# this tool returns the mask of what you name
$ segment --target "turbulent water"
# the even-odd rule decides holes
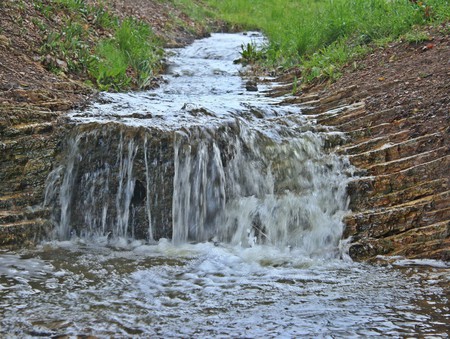
[[[235,63],[242,45],[265,43],[261,34],[216,34],[183,49],[170,51],[166,83],[156,90],[124,94],[103,94],[99,101],[83,111],[70,114],[74,125],[62,147],[64,153],[49,176],[43,206],[52,210],[53,233],[47,242],[32,250],[17,252],[0,252],[0,337],[38,337],[93,335],[103,337],[321,337],[414,336],[447,337],[449,314],[449,272],[446,263],[389,259],[378,265],[355,264],[346,256],[346,240],[341,240],[343,226],[341,219],[347,211],[346,184],[353,170],[347,161],[330,153],[330,147],[344,137],[303,117],[297,107],[281,106],[263,93],[277,85],[266,80],[259,80],[259,91],[247,91],[240,66]]]
[[[295,250],[280,251],[272,247],[260,246],[245,249],[229,246],[215,246],[211,243],[175,246],[168,241],[161,241],[157,246],[134,244],[134,249],[122,250],[107,248],[92,244],[61,243],[47,246],[21,256],[14,254],[0,254],[0,336],[35,337],[63,335],[88,335],[124,337],[191,337],[232,338],[349,337],[448,337],[449,305],[448,268],[436,262],[434,267],[416,266],[427,262],[397,262],[397,266],[379,266],[360,264],[338,260],[308,259]]]

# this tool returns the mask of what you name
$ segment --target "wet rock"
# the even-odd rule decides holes
[[[350,160],[359,170],[363,177],[357,178],[349,183],[347,190],[350,200],[351,213],[344,218],[345,228],[344,237],[352,237],[353,241],[349,251],[350,256],[356,260],[370,260],[379,255],[400,255],[413,258],[429,258],[447,260],[450,256],[450,234],[449,230],[450,204],[448,169],[450,165],[450,140],[446,126],[448,121],[443,110],[433,109],[432,113],[410,110],[398,101],[392,106],[370,111],[367,104],[373,92],[362,90],[354,85],[334,92],[321,92],[322,96],[318,100],[311,101],[315,93],[302,96],[294,102],[303,103],[309,111],[305,113],[325,124],[333,127],[349,136],[336,150],[341,154],[348,155]],[[397,80],[380,85],[377,89],[383,93],[387,88],[391,90],[400,84]],[[402,90],[402,97],[408,93]]]
[[[31,106],[24,106],[0,105],[0,143],[1,147],[0,168],[0,215],[6,216],[0,222],[0,246],[9,246],[30,244],[43,238],[50,228],[47,215],[40,210],[30,213],[27,206],[35,206],[40,204],[44,195],[46,178],[53,167],[57,154],[60,141],[66,133],[66,128],[62,124],[63,120],[59,120],[60,113],[52,112]]]
[[[249,91],[258,91],[258,89],[257,84],[255,80],[248,80],[245,85],[246,90]]]

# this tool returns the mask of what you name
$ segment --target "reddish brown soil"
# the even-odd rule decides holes
[[[414,113],[424,114],[431,119],[434,116],[445,116],[449,119],[450,93],[450,36],[444,32],[450,32],[450,23],[437,28],[428,28],[429,40],[419,43],[413,43],[401,42],[393,43],[386,47],[375,49],[373,53],[349,66],[345,69],[344,76],[329,89],[333,90],[354,85],[358,85],[360,91],[367,91],[366,107],[369,111],[381,110],[397,106],[401,106]]]

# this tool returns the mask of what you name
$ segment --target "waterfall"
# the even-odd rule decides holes
[[[246,246],[261,243],[279,246],[290,246],[301,247],[309,254],[319,251],[326,251],[336,246],[343,231],[341,220],[347,206],[346,189],[348,163],[324,151],[325,137],[316,133],[308,132],[284,138],[279,135],[270,137],[251,127],[242,121],[236,121],[236,128],[229,128],[222,131],[206,131],[200,128],[190,135],[183,133],[177,134],[174,142],[175,166],[173,209],[173,240],[177,243],[189,241],[205,241],[212,239]]]
[[[191,144],[189,138],[183,138],[183,134],[176,134],[174,147],[175,153],[174,163],[175,171],[173,205],[173,242],[180,243],[190,240],[203,241],[214,235],[214,231],[220,222],[220,217],[225,208],[225,175],[220,152],[215,142],[208,140],[194,140]],[[197,142],[196,147],[193,145]]]
[[[61,215],[59,225],[57,232],[59,238],[66,238],[69,234],[69,224],[70,220],[71,208],[72,188],[74,185],[74,172],[75,172],[74,168],[77,158],[80,156],[78,150],[78,146],[81,136],[79,135],[71,141],[70,139],[69,150],[66,164],[66,169],[60,189],[59,201],[61,208]]]
[[[267,243],[274,246],[303,248],[308,254],[335,249],[342,233],[341,219],[346,210],[347,203],[345,190],[349,165],[342,159],[324,150],[328,134],[279,124],[276,129],[264,130],[243,119],[238,119],[225,125],[212,127],[197,126],[187,130],[164,131],[118,124],[94,124],[75,127],[73,136],[68,140],[64,167],[58,166],[48,179],[46,204],[54,206],[57,239],[68,239],[72,233],[86,237],[111,235],[115,237],[142,238],[149,241],[163,237],[171,238],[175,244],[213,240],[244,246]]]
[[[129,221],[131,200],[134,192],[135,184],[135,180],[133,177],[133,163],[138,147],[134,145],[133,140],[128,141],[127,155],[124,158],[123,149],[123,134],[121,136],[118,153],[119,173],[118,180],[119,184],[118,191],[116,194],[116,208],[117,216],[116,229],[114,234],[120,236],[127,236]],[[134,229],[132,228],[132,234],[130,235],[134,236]]]
[[[255,40],[264,41],[261,35],[234,35],[218,34],[209,39],[201,40],[185,49],[174,51],[168,68],[167,83],[154,91],[123,94],[102,94],[103,99],[84,111],[71,113],[73,128],[63,148],[61,160],[49,176],[45,193],[45,204],[53,210],[52,219],[55,226],[55,238],[68,239],[74,235],[81,237],[114,237],[152,241],[170,237],[175,244],[210,241],[247,247],[263,244],[284,248],[295,247],[304,250],[306,254],[331,253],[336,249],[343,230],[341,219],[347,208],[346,185],[350,167],[347,161],[329,152],[328,145],[337,139],[336,134],[309,121],[301,113],[298,107],[280,106],[278,101],[254,92],[247,92],[239,73],[241,68],[233,62],[239,55],[239,47]]]
[[[150,181],[150,174],[148,160],[147,150],[147,146],[148,140],[146,134],[144,141],[144,152],[145,168],[146,190],[146,210],[148,221],[148,227],[149,241],[154,241],[153,234],[151,216],[151,201],[150,188],[151,190]]]
[[[117,237],[134,237],[136,229],[133,220],[137,214],[146,214],[148,228],[145,233],[150,241],[153,237],[151,233],[151,218],[149,201],[150,173],[148,166],[147,153],[148,149],[146,141],[142,145],[145,156],[145,176],[146,188],[135,176],[135,159],[141,145],[135,142],[133,135],[126,135],[126,129],[116,129],[108,125],[88,129],[84,127],[80,129],[75,128],[74,133],[68,138],[66,155],[61,166],[55,169],[49,176],[47,182],[46,195],[44,204],[53,207],[53,220],[55,225],[56,237],[60,239],[67,239],[74,234],[85,237],[111,235]],[[143,193],[147,199],[144,209],[141,202]]]

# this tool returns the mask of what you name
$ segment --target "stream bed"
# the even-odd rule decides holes
[[[449,303],[449,270],[443,263],[436,262],[396,260],[395,264],[376,265],[360,264],[338,259],[316,259],[306,258],[295,250],[283,251],[264,246],[248,248],[215,245],[211,243],[175,246],[166,240],[160,240],[158,245],[129,244],[128,249],[108,248],[100,245],[69,242],[46,245],[23,254],[0,253],[0,336],[5,337],[54,337],[60,335],[92,335],[100,337],[189,337],[232,338],[355,337],[419,337],[448,338]]]
[[[291,338],[296,337],[413,337],[448,338],[450,314],[449,303],[449,266],[444,262],[381,257],[377,264],[354,263],[347,255],[348,239],[342,239],[343,228],[342,217],[349,212],[346,187],[354,172],[348,160],[333,154],[331,149],[346,136],[302,116],[300,107],[279,105],[282,98],[270,98],[266,93],[278,85],[269,79],[257,79],[258,91],[241,77],[244,68],[235,63],[242,46],[264,44],[263,35],[252,32],[244,34],[215,34],[182,49],[169,51],[167,75],[159,89],[134,93],[105,93],[91,107],[70,113],[72,128],[62,146],[63,152],[47,180],[43,208],[51,209],[53,229],[48,240],[35,248],[17,251],[0,251],[0,337],[73,337],[80,336],[113,337]]]

